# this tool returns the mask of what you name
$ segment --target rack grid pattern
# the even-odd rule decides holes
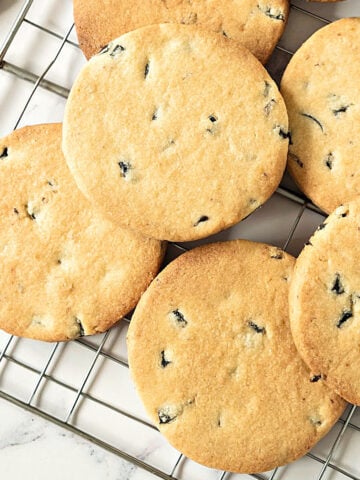
[[[93,338],[82,338],[70,343],[84,359],[75,380],[71,378],[64,378],[57,371],[56,366],[66,354],[69,345],[59,344],[48,344],[41,354],[41,361],[35,365],[30,358],[21,354],[25,341],[27,353],[34,345],[27,340],[5,334],[2,346],[0,342],[0,397],[69,431],[76,434],[113,453],[130,464],[141,469],[151,477],[172,480],[187,478],[184,466],[188,459],[174,450],[165,450],[168,457],[165,467],[160,467],[157,459],[148,459],[134,448],[126,448],[126,428],[122,433],[123,441],[119,443],[105,435],[83,418],[82,411],[84,404],[88,403],[101,409],[110,420],[116,417],[124,418],[124,424],[136,430],[138,426],[147,431],[157,439],[160,435],[156,428],[148,422],[144,416],[133,412],[129,405],[119,405],[112,399],[103,398],[98,388],[93,394],[91,386],[102,375],[100,366],[105,363],[118,373],[120,378],[128,375],[128,366],[126,356],[125,339],[129,318],[124,318],[116,328],[116,333],[112,330]],[[0,70],[33,84],[32,90],[26,99],[14,125],[17,128],[29,106],[31,100],[38,89],[45,89],[66,99],[69,89],[46,78],[55,63],[60,61],[60,55],[66,43],[78,49],[77,44],[69,38],[74,26],[69,25],[64,36],[30,20],[27,16],[34,0],[26,0],[23,5],[0,50]],[[52,58],[40,75],[7,61],[7,53],[23,24],[39,30],[47,36],[58,39],[59,44]],[[356,406],[350,406],[334,428],[336,433],[323,453],[309,452],[306,459],[315,462],[317,472],[312,478],[319,480],[326,478],[345,478],[360,480],[360,469],[353,473],[351,465],[344,466],[336,454],[347,431],[360,433],[360,427],[356,421]],[[295,190],[283,186],[278,188],[276,194],[279,198],[292,204],[295,214],[289,223],[282,225],[286,232],[282,246],[286,250],[293,239],[297,228],[307,211],[316,212],[320,222],[324,215]],[[249,478],[277,480],[294,478],[287,475],[286,466],[263,474],[243,475],[211,471],[208,478],[222,480]],[[271,73],[278,81],[285,66],[293,53],[290,49],[278,45],[268,67]],[[43,405],[43,399],[49,386],[54,387],[61,391],[66,391],[70,400],[58,411]],[[5,381],[7,376],[19,368],[31,377],[31,388],[20,392]],[[329,23],[326,19],[308,12],[296,5],[292,5],[291,9],[306,16],[310,16],[322,24]],[[178,244],[171,244],[169,250],[169,259],[180,254],[187,248]],[[121,345],[117,352],[112,346],[119,341]],[[334,472],[340,476],[333,477]]]

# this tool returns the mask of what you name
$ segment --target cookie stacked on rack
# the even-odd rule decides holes
[[[289,12],[289,0],[236,0],[231,3],[214,0],[210,2],[205,2],[201,0],[157,0],[147,1],[135,0],[131,2],[124,0],[111,0],[106,2],[78,0],[74,0],[74,18],[80,45],[85,55],[89,59],[115,38],[146,25],[166,23],[171,23],[202,26],[209,30],[239,42],[251,51],[262,63],[266,62],[284,30]]]
[[[291,64],[283,79],[283,90],[290,114],[290,128],[283,96],[259,60],[266,60],[284,28],[289,4],[283,0],[267,2],[239,1],[237,15],[221,4],[216,13],[203,3],[178,1],[159,2],[152,11],[154,25],[142,26],[149,15],[135,1],[130,9],[123,9],[123,2],[112,2],[96,16],[97,2],[74,2],[81,45],[90,59],[76,80],[67,103],[61,140],[61,125],[28,127],[1,140],[3,183],[11,176],[19,185],[9,187],[1,205],[4,224],[0,238],[4,272],[3,299],[0,326],[10,332],[44,340],[64,340],[104,331],[137,304],[128,335],[129,360],[133,378],[150,417],[174,446],[193,459],[211,467],[247,473],[270,469],[299,458],[324,436],[345,409],[346,400],[359,401],[354,391],[343,388],[343,368],[338,370],[332,356],[335,348],[346,353],[357,325],[358,288],[354,272],[343,268],[335,235],[341,239],[341,221],[356,239],[358,206],[345,207],[316,234],[318,248],[307,247],[293,275],[295,260],[282,250],[268,245],[240,240],[198,247],[169,264],[155,279],[164,251],[164,241],[200,240],[235,224],[266,202],[280,182],[285,166],[290,142],[289,164],[305,170],[305,156],[296,149],[310,125],[325,134],[331,129],[306,107],[297,109],[290,104],[313,90],[312,82],[299,79],[304,92],[288,93],[287,85],[292,86]],[[327,287],[313,323],[313,303],[304,308],[312,289],[320,288],[318,280],[310,289],[304,286],[308,274],[317,278],[327,249],[334,253],[323,282]],[[333,89],[326,94],[336,118],[356,110],[356,100],[348,93],[333,93]],[[320,336],[320,319],[330,309],[335,312],[333,329]],[[340,145],[335,145],[324,166],[336,174]],[[306,331],[310,322],[315,335],[328,347],[315,356],[311,354],[318,345]],[[358,22],[349,20],[345,29],[347,35],[358,28]],[[353,373],[344,381],[356,383]],[[290,331],[289,308],[295,344]],[[115,5],[124,15],[114,15]],[[310,94],[310,106],[317,106]]]
[[[338,206],[360,196],[360,172],[358,166],[360,151],[359,127],[360,121],[360,84],[357,80],[360,73],[360,46],[359,42],[360,30],[360,18],[346,18],[333,23],[319,30],[308,39],[295,54],[288,65],[281,81],[281,88],[288,110],[292,141],[289,147],[288,170],[302,191],[318,206],[325,212],[330,213]]]
[[[61,124],[27,126],[0,140],[0,151],[2,195],[0,201],[1,221],[0,250],[2,271],[1,280],[0,327],[13,334],[48,341],[62,341],[105,331],[113,325],[134,306],[159,269],[164,252],[164,245],[160,242],[121,228],[110,222],[94,209],[78,189],[68,169],[61,150]]]
[[[360,154],[360,85],[358,81],[360,50],[360,18],[347,18],[335,22],[321,29],[305,42],[292,58],[284,74],[281,86],[289,114],[292,142],[289,148],[288,169],[298,185],[315,204],[331,215],[319,228],[299,256],[291,288],[290,301],[291,325],[296,345],[307,364],[325,379],[326,383],[345,399],[356,404],[360,404],[360,386],[357,376],[360,360],[357,337],[359,317],[360,280],[357,271],[359,256],[360,200],[360,175],[358,161]]]
[[[206,237],[234,225],[264,203],[278,186],[285,168],[288,146],[288,123],[285,105],[276,85],[260,62],[239,43],[197,26],[170,24],[161,24],[141,28],[112,41],[82,69],[72,88],[65,111],[63,135],[63,150],[70,168],[81,190],[111,221],[161,240],[188,241]]]
[[[176,448],[194,460],[214,468],[246,473],[266,471],[301,457],[331,428],[343,411],[345,402],[326,386],[322,378],[307,368],[296,350],[290,331],[288,309],[288,292],[293,273],[295,259],[280,249],[268,245],[240,240],[198,247],[182,255],[163,270],[142,297],[135,311],[128,332],[129,365],[140,396],[152,421]]]

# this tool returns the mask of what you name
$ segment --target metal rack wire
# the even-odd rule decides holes
[[[76,387],[69,379],[62,379],[53,373],[52,366],[63,353],[61,344],[53,344],[43,360],[41,368],[35,367],[28,361],[16,355],[17,345],[27,341],[12,336],[8,337],[0,352],[0,398],[8,401],[94,443],[158,478],[172,480],[185,478],[183,474],[183,464],[188,460],[182,455],[174,452],[167,468],[161,468],[124,447],[118,446],[95,431],[83,426],[79,418],[84,401],[90,402],[115,415],[123,417],[132,424],[138,424],[145,429],[152,430],[155,435],[159,435],[155,427],[129,409],[115,404],[87,390],[88,385],[96,378],[98,362],[107,361],[120,370],[128,370],[126,355],[122,358],[109,348],[111,332],[107,332],[94,340],[85,338],[79,339],[74,342],[80,351],[89,360]],[[63,37],[54,31],[32,21],[26,16],[35,0],[26,0],[23,5],[0,50],[0,70],[32,83],[33,87],[13,127],[18,126],[26,111],[33,96],[38,89],[46,89],[66,99],[69,90],[63,86],[46,79],[48,72],[57,61],[65,44],[77,45],[69,39],[74,25],[69,25],[66,33]],[[53,57],[41,74],[37,75],[30,71],[7,61],[7,53],[20,28],[25,23],[47,35],[60,39],[60,43]],[[349,429],[360,433],[360,427],[353,421],[356,407],[348,407],[344,417],[339,420],[337,427],[337,433],[324,456],[310,451],[306,456],[318,465],[316,476],[310,477],[319,480],[330,477],[335,472],[349,479],[360,480],[360,475],[340,465],[334,456],[345,434]],[[318,209],[295,191],[284,187],[279,187],[276,194],[296,206],[296,214],[291,223],[285,226],[287,230],[286,239],[282,246],[286,250],[293,238],[297,228],[306,211],[321,213]],[[12,391],[2,389],[1,377],[12,365],[28,372],[33,376],[34,384],[26,399]],[[67,406],[65,415],[59,415],[43,408],[41,402],[41,393],[49,383],[71,393],[73,398]],[[293,52],[285,47],[277,46],[269,66],[270,71],[277,79]],[[249,476],[258,479],[282,480],[290,478],[286,469],[276,469],[268,474],[254,474]],[[325,19],[292,4],[292,10],[311,17],[324,24],[329,22]],[[248,477],[219,471],[217,475],[218,480],[241,478]],[[186,250],[182,245],[172,244],[171,248],[176,256]],[[118,327],[125,336],[129,319],[124,319]]]

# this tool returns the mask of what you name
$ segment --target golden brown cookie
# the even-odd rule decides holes
[[[323,384],[322,379],[310,372],[297,353],[290,331],[288,315],[288,288],[295,260],[280,249],[268,245],[239,240],[199,247],[178,257],[159,274],[142,297],[134,313],[128,333],[128,348],[131,373],[139,394],[151,419],[173,446],[192,459],[209,467],[245,473],[264,471],[294,460],[305,454],[332,426],[344,409],[345,402]]]
[[[329,213],[339,205],[360,195],[360,171],[358,167],[358,160],[360,153],[360,138],[359,134],[360,118],[360,84],[359,80],[360,64],[358,60],[360,56],[360,18],[347,18],[335,22],[321,29],[308,39],[292,58],[284,74],[281,84],[281,88],[288,110],[292,142],[289,148],[288,169],[301,190],[318,206]]]
[[[352,403],[360,405],[360,381],[359,377],[360,361],[359,340],[360,312],[360,275],[358,266],[360,261],[360,201],[358,200],[337,208],[319,228],[298,258],[290,291],[290,311],[291,327],[295,342],[303,358],[310,368],[341,396]]]
[[[285,106],[276,86],[264,68],[251,53],[239,44],[215,33],[193,26],[164,24],[146,27],[126,34],[105,47],[102,53],[92,58],[81,71],[72,89],[66,106],[63,145],[65,156],[79,187],[87,197],[115,222],[158,239],[184,241],[205,237],[235,224],[265,202],[277,187],[285,167],[288,145],[287,116]]]
[[[207,1],[197,0],[110,0],[103,1],[93,0],[74,0],[74,19],[81,48],[88,59],[97,53],[113,39],[125,33],[146,25],[164,23],[197,24],[240,42],[252,52],[264,64],[273,50],[285,27],[289,9],[288,0],[236,0],[232,2],[216,0]]]
[[[12,334],[49,341],[66,340],[80,336],[103,332],[134,307],[140,296],[158,270],[162,257],[162,245],[157,241],[143,237],[113,225],[94,209],[78,190],[61,152],[61,124],[26,127],[16,131],[0,140],[0,179],[1,187],[0,210],[0,262],[1,266],[0,297],[0,328]]]

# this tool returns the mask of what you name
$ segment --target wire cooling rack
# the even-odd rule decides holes
[[[142,472],[141,478],[223,480],[251,478],[276,480],[305,479],[360,479],[360,461],[357,453],[360,446],[360,416],[354,406],[350,406],[329,434],[302,459],[289,465],[262,474],[242,475],[212,470],[199,466],[169,446],[154,426],[149,423],[133,389],[129,376],[125,341],[129,319],[125,318],[114,328],[102,335],[80,339],[64,344],[47,344],[19,338],[0,332],[0,398],[20,407],[92,442],[128,462],[131,470],[136,467]],[[19,9],[0,50],[0,86],[8,89],[0,104],[0,128],[6,115],[8,131],[25,123],[34,123],[32,113],[37,108],[37,121],[61,120],[62,109],[76,72],[84,61],[78,47],[70,15],[68,25],[61,24],[62,13],[58,3],[71,7],[71,0],[47,4],[47,22],[40,13],[48,2],[37,0],[27,0],[21,5],[18,0]],[[289,179],[285,177],[275,194],[263,207],[237,226],[204,241],[246,238],[275,244],[296,255],[301,249],[303,244],[323,219],[323,214],[296,191]],[[322,10],[301,0],[294,0],[286,33],[268,63],[269,72],[278,82],[292,54],[305,38],[317,29],[337,17],[335,7]],[[30,66],[28,61],[20,58],[17,52],[26,32],[30,43],[29,49],[37,60],[43,56],[43,62],[36,62]],[[170,244],[167,255],[167,262],[199,242],[184,244]],[[348,0],[350,14],[360,14],[350,10],[357,0]],[[43,49],[44,43],[52,45],[51,54]],[[157,447],[147,450],[147,444]]]

